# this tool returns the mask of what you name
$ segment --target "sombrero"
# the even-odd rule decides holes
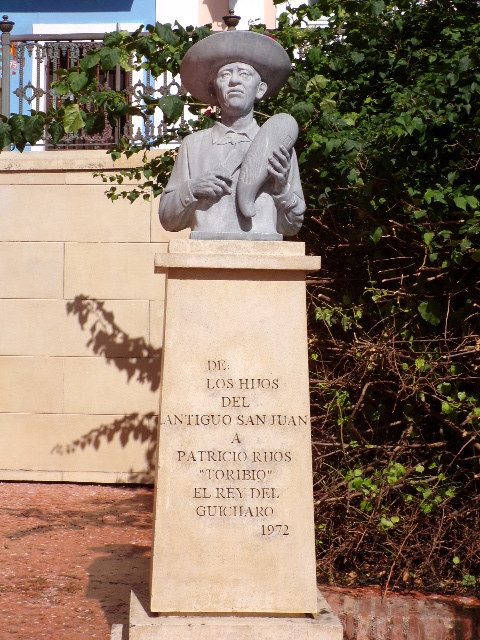
[[[284,48],[269,36],[247,31],[225,31],[216,33],[201,40],[191,47],[186,54],[181,64],[180,73],[183,85],[188,92],[202,102],[214,105],[218,104],[217,99],[209,92],[209,87],[218,69],[226,64],[234,62],[242,62],[254,67],[267,85],[267,90],[263,98],[267,98],[278,92],[286,82],[290,73],[291,65],[289,57]]]

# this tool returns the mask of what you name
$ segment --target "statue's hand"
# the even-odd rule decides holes
[[[198,199],[216,197],[232,193],[231,185],[232,179],[231,175],[226,168],[220,166],[198,178],[190,180],[189,186],[194,197]]]
[[[288,183],[288,178],[290,170],[291,162],[290,154],[285,147],[286,146],[281,145],[278,150],[275,150],[269,159],[268,172],[273,179],[273,191],[274,195],[279,195],[286,191]]]

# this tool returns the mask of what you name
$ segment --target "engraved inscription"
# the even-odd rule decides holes
[[[262,525],[262,535],[285,535],[283,536],[289,535],[288,526],[286,525]]]
[[[185,497],[198,518],[213,520],[219,518],[238,521],[257,519],[267,521],[257,529],[257,534],[264,539],[274,538],[280,540],[289,536],[291,523],[282,522],[282,500],[285,487],[283,470],[294,460],[294,452],[280,447],[252,447],[251,426],[259,429],[273,427],[292,429],[308,428],[308,415],[292,415],[262,411],[262,404],[267,400],[269,408],[282,390],[282,378],[273,376],[239,375],[224,358],[212,357],[206,361],[204,391],[214,412],[196,413],[177,411],[162,416],[162,425],[170,427],[205,429],[206,434],[211,427],[223,427],[216,434],[225,432],[225,439],[222,448],[214,447],[202,449],[178,448],[175,452],[175,462],[193,478],[189,494]],[[251,446],[244,447],[245,439]],[[259,441],[268,442],[263,436]],[[220,411],[215,412],[215,404]]]

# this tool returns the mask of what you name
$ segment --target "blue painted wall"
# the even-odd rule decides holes
[[[1,0],[0,5],[2,14],[7,14],[15,24],[11,35],[31,34],[33,23],[79,23],[83,24],[114,23],[131,23],[146,24],[155,22],[155,0]]]

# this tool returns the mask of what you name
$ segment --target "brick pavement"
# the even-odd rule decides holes
[[[150,552],[153,496],[152,488],[63,484],[0,483],[0,640],[34,640],[43,638],[77,640],[88,638],[109,640],[111,624],[128,622],[128,604],[130,589],[147,581]],[[391,596],[382,603],[379,589],[350,590],[325,587],[321,590],[344,625],[346,640],[480,640],[480,601],[473,598],[446,599],[421,596]]]

